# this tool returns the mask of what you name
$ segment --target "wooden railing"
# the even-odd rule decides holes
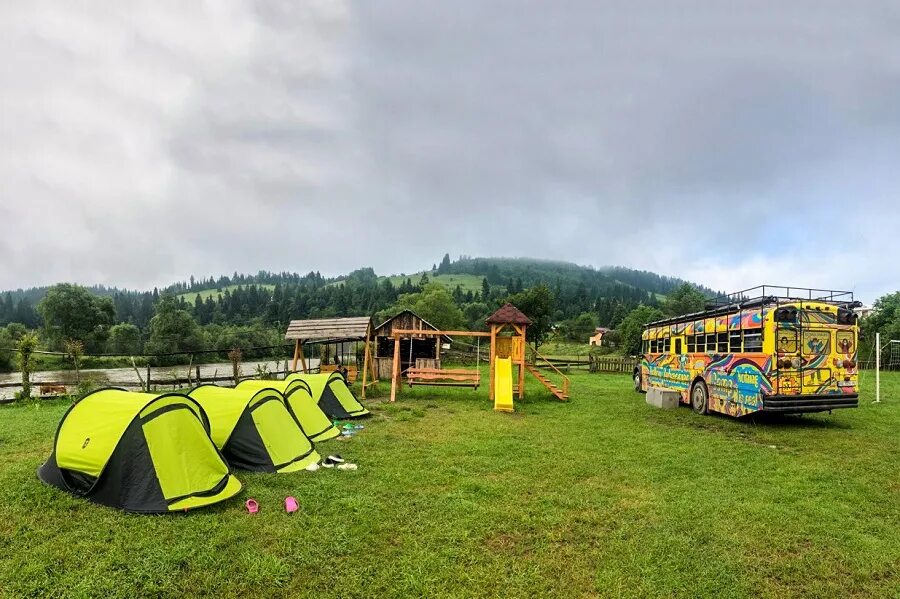
[[[630,374],[640,363],[640,357],[600,356],[581,355],[583,356],[543,356],[544,362],[536,367],[543,368],[545,364],[550,364],[566,372],[579,369],[591,372],[618,373],[625,373]]]
[[[532,347],[526,346],[531,354],[530,359],[527,360],[533,367],[538,368],[548,369],[558,375],[562,380],[562,385],[558,387],[562,389],[564,395],[568,398],[569,392],[569,377],[564,374],[549,358],[543,356]]]

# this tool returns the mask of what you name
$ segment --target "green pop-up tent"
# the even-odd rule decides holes
[[[180,511],[216,503],[236,495],[241,489],[241,484],[230,472],[229,467],[210,438],[208,418],[197,402],[182,394],[131,393],[123,389],[105,388],[88,394],[70,408],[63,417],[57,430],[51,456],[38,470],[38,476],[43,482],[98,503],[132,512],[153,513]]]
[[[320,442],[339,436],[340,432],[333,424],[329,418],[318,406],[312,398],[312,393],[308,384],[301,380],[285,381],[248,379],[239,383],[234,389],[245,391],[272,388],[277,390],[283,394],[285,403],[289,411],[306,436],[314,442]]]
[[[308,384],[313,397],[320,409],[333,419],[351,419],[371,414],[353,395],[340,374],[336,372],[319,374],[293,373],[286,377],[285,381],[303,381]]]
[[[250,389],[233,389],[207,384],[194,388],[189,394],[205,411],[209,419],[211,438],[232,467],[245,470],[283,473],[299,471],[319,461],[320,457],[312,443],[299,427],[284,403],[284,396],[274,388]]]

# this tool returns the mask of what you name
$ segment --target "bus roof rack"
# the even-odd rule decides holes
[[[763,285],[728,294],[724,294],[708,300],[702,311],[673,317],[669,317],[649,323],[644,326],[659,326],[692,320],[730,314],[745,309],[769,305],[799,301],[814,301],[831,303],[847,309],[852,309],[861,306],[861,302],[855,301],[852,291],[846,291],[815,289],[811,288]]]
[[[715,297],[707,302],[706,309],[711,310],[737,304],[747,307],[750,303],[757,303],[761,304],[803,300],[825,302],[850,307],[856,304],[853,291],[819,289],[791,286],[760,285],[755,287]]]

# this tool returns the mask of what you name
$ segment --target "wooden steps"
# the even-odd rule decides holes
[[[545,386],[555,397],[561,401],[567,401],[569,397],[567,393],[555,384],[542,372],[532,364],[527,364],[526,366],[527,370]]]

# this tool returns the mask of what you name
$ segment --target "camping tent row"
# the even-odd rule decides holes
[[[38,470],[38,476],[43,482],[100,504],[142,514],[180,511],[213,504],[237,495],[242,485],[231,473],[231,468],[253,471],[286,473],[302,470],[322,459],[313,445],[341,434],[329,418],[354,418],[370,413],[358,403],[339,375],[294,375],[285,381],[246,380],[233,389],[204,384],[187,393],[136,393],[116,388],[100,389],[88,394],[70,408],[60,421],[50,458]]]

